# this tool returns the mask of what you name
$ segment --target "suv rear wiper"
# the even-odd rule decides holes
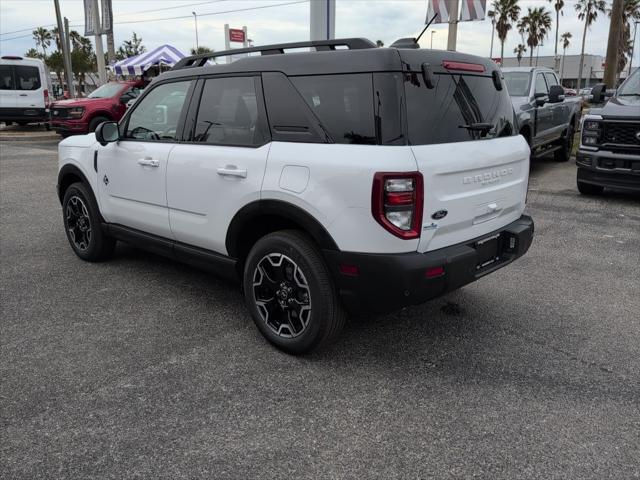
[[[477,122],[479,123],[473,123],[465,125],[459,125],[458,128],[463,128],[474,131],[488,131],[492,129],[493,128],[493,124],[489,123],[483,123]]]

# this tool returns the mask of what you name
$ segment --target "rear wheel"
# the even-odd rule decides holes
[[[24,121],[19,121],[16,123],[20,126],[25,126],[30,122]]]
[[[114,251],[116,240],[106,235],[102,228],[99,211],[94,197],[84,184],[78,182],[68,186],[63,199],[63,216],[66,235],[71,246],[77,256],[86,261],[99,261],[108,258]]]
[[[103,117],[104,116],[99,116],[92,119],[89,124],[89,132],[95,132],[95,131],[98,126],[99,125],[104,122],[110,121],[109,118]]]
[[[310,352],[336,337],[345,323],[345,315],[329,273],[319,251],[308,237],[300,232],[292,230],[287,230],[269,234],[258,241],[252,249],[246,260],[243,279],[246,304],[257,327],[266,338],[278,348],[288,353],[299,354]]]
[[[583,182],[577,180],[577,187],[580,193],[584,195],[599,195],[603,193],[604,187]]]
[[[554,159],[559,162],[564,162],[568,161],[571,155],[573,147],[574,141],[574,134],[575,132],[573,123],[570,123],[566,131],[565,136],[561,140],[561,149],[554,151]]]

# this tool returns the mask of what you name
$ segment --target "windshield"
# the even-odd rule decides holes
[[[617,96],[640,96],[640,69],[636,69],[636,70],[621,86],[618,91]]]
[[[528,96],[530,87],[530,80],[531,76],[529,72],[515,72],[503,72],[504,78],[510,96]]]
[[[88,98],[108,98],[112,97],[118,93],[122,89],[123,85],[118,83],[107,83],[94,91],[88,95]]]

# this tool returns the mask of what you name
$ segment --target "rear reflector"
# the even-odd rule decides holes
[[[443,67],[448,70],[456,70],[473,72],[482,73],[486,71],[484,65],[464,62],[450,61],[445,60],[441,63]]]
[[[439,266],[437,267],[433,267],[426,270],[425,275],[428,278],[433,278],[438,277],[444,274],[445,270],[443,266]]]
[[[339,270],[341,274],[349,276],[358,276],[359,274],[359,270],[357,266],[355,265],[354,265],[343,264],[339,265]]]

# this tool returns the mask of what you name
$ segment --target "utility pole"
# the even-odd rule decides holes
[[[335,16],[336,0],[312,0],[310,3],[310,40],[326,40],[335,38]]]
[[[456,51],[457,34],[458,18],[459,13],[458,8],[458,0],[453,0],[450,4],[450,9],[451,7],[449,18],[448,37],[447,50],[452,51]]]
[[[493,57],[493,51],[494,43],[495,31],[496,21],[494,16],[491,21],[492,25],[492,31],[490,47],[490,54],[489,58],[492,59]]]
[[[63,50],[63,61],[65,65],[69,64],[69,70],[72,71],[71,64],[72,66],[71,58],[70,31],[68,18],[64,16],[64,27],[65,35],[64,39],[61,39],[61,43],[64,42],[65,47]],[[73,82],[73,76],[71,76],[71,88],[74,89],[73,95],[74,99],[77,96],[74,87]],[[68,94],[72,95],[71,90]]]
[[[622,38],[623,18],[623,0],[613,0],[607,48],[603,81],[609,88],[615,88],[616,84],[616,78],[618,63],[618,46]]]
[[[194,15],[195,25],[196,43],[196,53],[198,53],[199,45],[198,32],[197,17],[197,13],[194,11],[192,11],[193,17]]]
[[[73,86],[73,77],[70,58],[70,54],[65,37],[65,31],[60,10],[59,0],[54,0],[58,31],[60,38],[60,45],[63,51],[63,60],[68,93],[75,99],[75,94]]]
[[[100,16],[98,0],[93,0],[94,29],[96,49],[97,65],[100,86],[106,83],[106,69],[105,62],[102,39]]]

